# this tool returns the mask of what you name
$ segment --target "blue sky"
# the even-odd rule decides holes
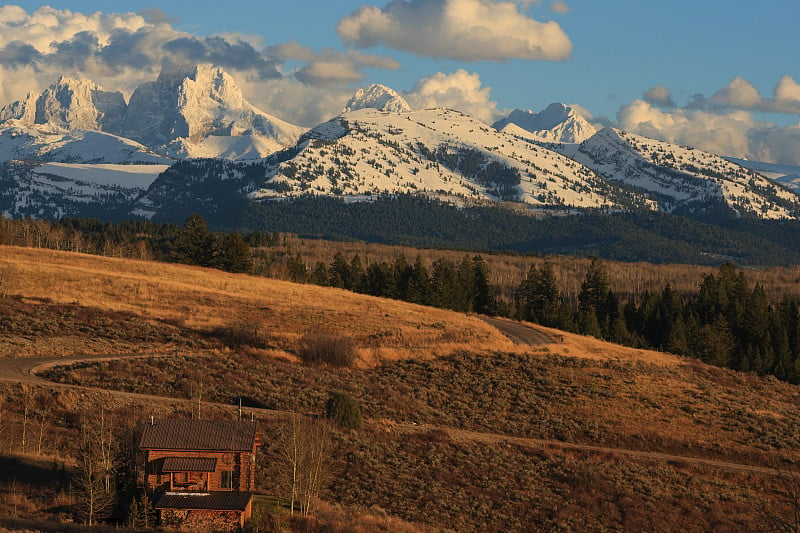
[[[85,14],[144,13],[148,22],[165,21],[153,44],[164,43],[168,31],[201,39],[220,35],[229,43],[241,38],[284,78],[278,82],[263,64],[257,76],[245,65],[240,70],[226,66],[242,84],[245,94],[261,107],[285,119],[307,125],[337,112],[342,101],[356,87],[378,81],[406,93],[421,105],[438,104],[460,108],[488,121],[513,108],[541,109],[554,100],[582,106],[596,123],[620,126],[669,141],[700,145],[713,151],[800,165],[800,56],[796,43],[800,4],[793,0],[749,1],[721,0],[654,2],[639,0],[553,0],[504,2],[493,0],[352,0],[289,2],[231,0],[201,3],[178,0],[156,4],[138,1],[76,1],[50,1],[61,22],[53,40],[66,41],[81,29],[63,10]],[[25,72],[17,49],[8,54],[10,34],[25,42],[25,25],[36,26],[32,16],[21,22],[18,12],[6,30],[0,32],[0,63],[6,58],[1,96],[7,100],[25,89],[17,74]],[[116,77],[95,65],[86,73],[108,89],[131,90],[138,74],[143,82],[153,78],[161,65],[116,65]],[[47,55],[32,72],[37,86],[46,85],[44,77],[65,64]],[[29,15],[46,4],[25,1],[16,3]],[[102,43],[104,30],[91,27]],[[130,32],[136,31],[136,23],[126,23]]]

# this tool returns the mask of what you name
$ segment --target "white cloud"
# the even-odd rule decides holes
[[[301,52],[297,56],[302,55],[307,63],[294,74],[297,79],[305,83],[313,85],[326,86],[359,82],[365,78],[361,71],[365,68],[375,68],[389,70],[394,70],[400,67],[399,63],[390,57],[362,53],[355,51],[349,51],[345,53],[341,53],[330,50],[325,50],[321,53],[308,55]]]
[[[419,80],[412,90],[405,95],[408,102],[413,108],[420,109],[436,107],[445,107],[455,109],[471,115],[480,120],[490,124],[498,118],[499,113],[496,102],[490,100],[490,87],[483,87],[478,74],[461,69],[451,74],[438,73]]]
[[[731,81],[727,87],[715,93],[711,100],[712,103],[725,107],[729,107],[739,109],[753,109],[758,107],[761,103],[763,99],[755,87],[748,81],[740,77],[736,77]]]
[[[644,93],[643,98],[648,103],[661,107],[675,107],[671,92],[668,88],[663,85],[658,85],[649,89]]]
[[[252,83],[248,83],[243,86],[243,92],[247,98],[263,109],[283,119],[302,126],[311,127],[331,118],[339,113],[347,101],[352,95],[353,91],[345,86],[323,87],[305,84],[292,78],[283,78]]]
[[[561,14],[570,13],[571,9],[564,1],[558,0],[553,2],[550,7],[552,11]]]
[[[539,22],[520,12],[517,3],[506,1],[480,0],[392,0],[386,7],[364,6],[340,20],[336,30],[344,42],[362,48],[367,48],[382,44],[418,55],[468,61],[501,61],[513,58],[525,59],[562,60],[571,57],[572,43],[557,22]]]
[[[750,82],[740,77],[736,77],[724,88],[716,92],[710,99],[701,94],[694,95],[688,107],[703,109],[720,110],[729,109],[752,110],[777,113],[800,114],[800,85],[790,75],[784,75],[775,87],[772,98],[764,98]]]
[[[800,102],[800,85],[791,76],[787,75],[782,77],[776,86],[774,92],[776,101],[781,102]]]
[[[744,110],[732,110],[712,112],[701,110],[677,109],[666,111],[657,108],[642,100],[636,100],[620,109],[618,116],[619,126],[624,130],[673,143],[691,146],[722,155],[728,155],[784,164],[800,165],[800,124],[781,128],[771,123],[756,120],[751,112]],[[753,101],[745,99],[739,102],[745,104]]]
[[[107,90],[120,90],[128,97],[139,84],[156,79],[162,67],[185,66],[203,62],[220,66],[230,73],[255,105],[284,119],[294,122],[293,111],[299,111],[297,120],[307,124],[315,118],[328,118],[330,110],[337,111],[352,91],[346,85],[361,81],[365,68],[396,69],[400,66],[393,58],[353,50],[338,52],[327,50],[316,52],[295,42],[264,48],[260,36],[230,33],[202,37],[175,30],[170,21],[159,9],[144,10],[143,14],[127,13],[100,13],[86,14],[44,7],[29,13],[17,6],[0,6],[0,107],[24,97],[28,91],[38,92],[51,84],[62,74],[86,77],[98,83]],[[295,106],[288,92],[315,99],[306,103],[306,108]],[[275,85],[280,94],[274,97],[268,93],[264,83],[270,80],[281,80]],[[284,74],[285,61],[299,62],[294,72]],[[292,102],[291,108],[273,107],[281,101]]]

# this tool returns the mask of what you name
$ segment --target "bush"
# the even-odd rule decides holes
[[[311,363],[326,363],[336,367],[352,367],[356,359],[356,351],[354,345],[350,339],[335,333],[323,330],[306,333],[300,353],[300,357],[303,361]]]
[[[361,413],[359,404],[351,395],[345,392],[334,392],[326,403],[326,417],[333,420],[338,426],[349,429],[359,429],[361,426]]]
[[[231,348],[236,349],[246,346],[257,348],[265,348],[267,344],[262,331],[262,325],[261,320],[253,317],[240,317],[230,323],[215,329],[214,334],[227,346]]]

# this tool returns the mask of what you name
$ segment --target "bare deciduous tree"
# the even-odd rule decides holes
[[[304,516],[309,514],[319,495],[328,472],[331,444],[329,424],[325,421],[313,420],[294,414],[281,429],[278,441],[281,454],[286,461],[288,484],[287,490],[289,497],[291,514],[294,515],[296,509]]]
[[[116,446],[108,419],[108,415],[103,408],[98,413],[84,413],[81,422],[81,434],[77,456],[78,472],[75,480],[76,492],[76,510],[86,524],[93,525],[99,519],[105,518],[113,509],[115,501],[115,492],[114,479]]]

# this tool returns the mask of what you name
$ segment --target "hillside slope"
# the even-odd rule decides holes
[[[712,367],[663,354],[617,347],[594,339],[561,333],[563,343],[530,349],[515,347],[475,317],[319,288],[197,268],[3,246],[0,263],[2,313],[12,312],[0,325],[2,355],[47,353],[58,345],[64,354],[123,347],[146,337],[145,349],[173,356],[78,365],[48,372],[50,378],[68,383],[173,397],[172,401],[65,388],[37,389],[50,403],[53,419],[65,419],[89,402],[99,402],[120,420],[142,421],[148,413],[184,417],[203,401],[203,416],[236,417],[235,403],[244,397],[260,423],[263,445],[257,486],[280,495],[283,464],[277,444],[286,410],[319,415],[332,391],[347,391],[358,401],[367,420],[361,430],[334,430],[328,483],[321,497],[338,505],[341,523],[350,525],[364,508],[419,524],[418,530],[499,531],[520,532],[534,530],[705,531],[757,530],[767,517],[791,517],[791,501],[782,496],[785,487],[771,466],[790,468],[799,458],[800,390],[797,386]],[[302,331],[323,325],[355,339],[363,364],[353,370],[298,363],[293,356]],[[230,324],[233,319],[263,320],[268,346],[213,347],[212,327]],[[24,421],[24,390],[0,383],[6,429],[0,437],[4,450],[13,448]],[[30,517],[53,517],[57,490],[24,501]],[[77,441],[77,430],[48,424],[64,443]],[[319,522],[331,523],[324,504],[315,510]],[[16,495],[33,489],[17,482]],[[0,478],[0,491],[12,488]],[[107,334],[123,336],[111,344]]]
[[[309,329],[325,328],[346,333],[362,348],[361,357],[366,362],[415,354],[424,357],[470,347],[477,349],[509,349],[513,344],[496,330],[477,318],[453,312],[356,294],[337,289],[295,284],[261,277],[229,274],[214,270],[180,265],[117,259],[63,252],[3,246],[0,256],[0,275],[5,293],[43,299],[57,303],[73,303],[109,311],[133,313],[148,319],[180,321],[184,326],[206,332],[246,317],[263,324],[276,346],[283,350],[297,351],[301,336]]]

